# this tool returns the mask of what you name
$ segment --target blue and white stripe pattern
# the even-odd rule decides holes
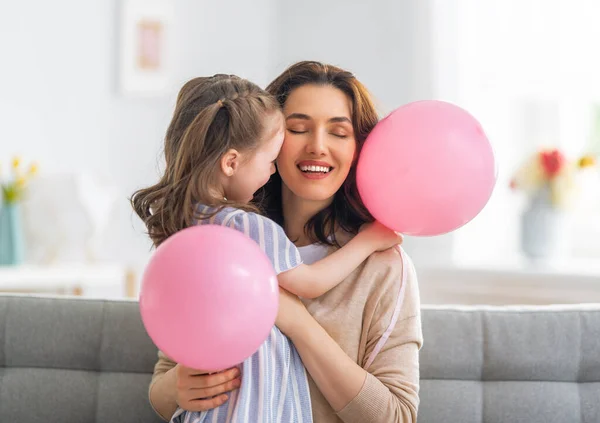
[[[296,350],[290,340],[274,326],[269,336],[255,354],[241,364],[241,376],[242,384],[239,389],[230,393],[228,401],[220,407],[204,412],[188,412],[178,408],[170,422],[178,423],[312,423],[312,412],[309,389],[305,368]],[[277,273],[289,270],[302,263],[298,250],[287,237],[281,227],[271,220],[260,215],[233,208],[225,208],[209,219],[197,222],[201,224],[215,224],[231,227],[244,233],[257,242],[270,259]],[[200,211],[207,214],[211,209],[202,205]]]

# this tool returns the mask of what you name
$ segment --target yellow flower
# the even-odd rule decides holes
[[[36,163],[32,163],[29,169],[29,175],[31,176],[35,175],[38,171],[38,165]]]
[[[19,167],[20,163],[20,158],[18,157],[14,157],[12,163],[13,168],[16,169]]]
[[[20,188],[24,187],[27,181],[28,180],[24,177],[19,177],[16,181],[17,188],[18,187]]]
[[[579,168],[593,167],[594,166],[596,161],[594,157],[590,155],[585,156],[581,157],[578,163]]]

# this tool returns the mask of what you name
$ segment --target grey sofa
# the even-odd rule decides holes
[[[421,400],[419,422],[455,422],[600,423],[600,306],[566,308],[510,309],[486,308],[482,309],[428,308],[423,309],[424,346],[421,353]],[[159,422],[147,402],[147,389],[157,352],[143,329],[136,302],[12,296],[0,296],[0,422],[55,423],[61,422],[146,423]]]

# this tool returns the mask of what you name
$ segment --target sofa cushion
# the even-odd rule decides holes
[[[470,307],[424,307],[422,313],[424,344],[420,354],[421,380],[419,423],[457,422],[464,423],[545,422],[600,423],[600,305],[595,306],[518,308]],[[160,422],[148,403],[147,391],[157,352],[142,326],[137,302],[35,297],[0,296],[0,422],[62,423],[67,422],[100,423]]]
[[[423,310],[424,345],[421,351],[421,382],[419,422],[494,422],[560,423],[567,422],[600,423],[600,305],[585,306],[511,307],[427,308]]]
[[[0,392],[0,421],[12,422],[21,421],[34,423],[75,422],[148,423],[161,421],[148,404],[147,391],[157,352],[143,327],[136,302],[53,298],[5,296],[0,298]]]

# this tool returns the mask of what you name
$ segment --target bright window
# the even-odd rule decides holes
[[[439,98],[453,101],[466,108],[480,120],[494,146],[500,166],[498,185],[486,209],[470,224],[455,233],[454,249],[455,259],[462,261],[494,260],[500,257],[515,257],[519,251],[520,214],[525,199],[508,188],[511,173],[523,159],[541,146],[557,146],[573,157],[590,151],[600,155],[600,24],[600,0],[432,0],[433,55],[435,86]],[[587,205],[575,215],[571,244],[573,257],[600,257],[600,186],[595,185],[586,194]]]

